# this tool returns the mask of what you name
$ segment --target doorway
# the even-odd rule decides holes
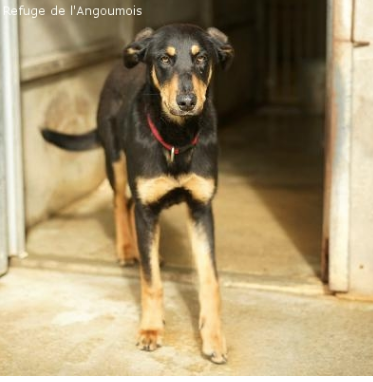
[[[250,2],[235,1],[228,5],[223,1],[213,1],[209,22],[228,34],[236,50],[236,61],[228,73],[217,72],[214,87],[215,102],[220,116],[220,139],[221,145],[219,190],[214,206],[215,211],[218,267],[223,274],[248,275],[267,280],[276,279],[320,282],[320,260],[322,231],[324,106],[325,72],[326,1],[316,0],[258,0]],[[114,228],[112,214],[112,194],[105,181],[100,187],[87,197],[57,212],[54,216],[35,225],[28,232],[27,248],[30,255],[28,260],[61,267],[89,267],[101,271],[115,268]],[[185,223],[186,212],[184,206],[169,209],[162,217],[161,253],[169,269],[189,270],[193,267]]]

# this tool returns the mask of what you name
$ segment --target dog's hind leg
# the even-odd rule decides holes
[[[100,140],[105,152],[106,168],[107,176],[114,193],[114,217],[116,236],[116,253],[118,261],[121,265],[133,264],[138,258],[138,253],[136,244],[130,228],[130,216],[128,206],[128,199],[126,195],[127,179],[126,159],[120,144],[120,137],[117,136],[115,128],[116,124],[114,118],[109,117],[101,119],[98,125],[98,131]]]
[[[119,159],[111,163],[113,171],[113,181],[112,183],[114,191],[114,213],[116,232],[116,251],[118,260],[121,265],[127,265],[132,264],[138,260],[138,256],[137,245],[134,234],[131,229],[131,219],[128,200],[126,193],[127,183],[126,166],[124,153],[120,151]]]
[[[135,218],[135,204],[133,199],[132,196],[127,205],[130,217],[130,227],[132,240],[137,259],[139,260],[140,254],[139,256],[138,242],[136,229]]]

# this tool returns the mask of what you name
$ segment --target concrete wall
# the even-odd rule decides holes
[[[101,0],[60,0],[52,2],[48,0],[21,0],[19,4],[28,7],[46,8],[46,15],[35,19],[23,16],[19,18],[20,22],[20,35],[21,57],[23,65],[27,60],[36,59],[40,60],[43,56],[47,56],[64,51],[70,51],[86,47],[99,42],[109,41],[111,39],[125,38],[131,34],[134,18],[129,16],[101,16],[97,18],[80,15],[71,15],[67,13],[63,16],[54,16],[50,14],[50,9],[56,5],[69,11],[71,5],[93,8],[133,7],[134,2],[127,0],[107,0],[104,2]]]
[[[114,55],[119,56],[124,42],[132,38],[134,17],[109,16],[91,17],[74,15],[54,16],[50,15],[50,8],[57,4],[67,10],[73,5],[88,7],[132,7],[132,1],[108,0],[104,2],[97,0],[61,0],[54,2],[43,0],[21,0],[20,5],[47,9],[46,15],[35,19],[24,16],[19,17],[22,90],[22,109],[26,219],[27,226],[31,226],[69,203],[94,189],[105,178],[103,154],[100,149],[84,153],[69,153],[54,147],[44,142],[39,133],[40,128],[47,126],[62,132],[78,133],[88,131],[96,126],[96,113],[99,96],[103,83],[114,62]]]
[[[351,176],[350,187],[351,192],[350,223],[350,292],[373,296],[373,242],[372,238],[373,226],[373,136],[372,128],[373,110],[373,29],[373,8],[370,0],[360,0],[356,2],[355,25],[355,40],[360,41],[371,41],[370,46],[355,48],[353,52],[353,76],[352,127]]]
[[[45,142],[41,137],[39,131],[41,127],[47,126],[58,131],[74,133],[84,132],[96,126],[95,119],[98,97],[103,82],[112,63],[107,63],[51,77],[22,85],[23,144],[24,148],[24,166],[26,213],[27,226],[30,226],[98,186],[105,176],[104,169],[103,154],[101,149],[83,153],[72,153],[61,150]]]

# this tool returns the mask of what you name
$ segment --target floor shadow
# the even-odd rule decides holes
[[[67,220],[65,221],[74,220],[94,220],[98,222],[102,228],[102,232],[109,238],[115,240],[115,233],[114,218],[111,199],[107,206],[101,206],[101,207],[88,212],[64,212],[60,214],[54,215],[60,220]]]
[[[238,176],[244,179],[265,204],[272,215],[279,223],[293,243],[313,270],[316,276],[320,276],[321,230],[322,225],[323,171],[323,157],[322,142],[323,118],[307,116],[295,113],[279,115],[250,115],[233,124],[225,126],[222,130],[220,136],[221,149],[220,172]],[[268,238],[272,234],[267,232]]]
[[[185,225],[185,221],[181,216],[181,221],[176,222],[173,216],[184,212],[186,218],[186,208],[180,211],[180,206],[176,206],[177,210],[169,210],[161,217],[160,222],[161,227],[160,242],[160,255],[165,265],[178,266],[188,268],[192,268],[194,267],[187,229]]]
[[[195,283],[189,288],[185,288],[185,285],[179,283],[175,283],[175,286],[181,299],[183,303],[187,308],[189,314],[190,324],[193,330],[193,335],[196,342],[200,345],[201,339],[200,341],[199,322],[199,309],[200,311],[198,296],[197,283]]]

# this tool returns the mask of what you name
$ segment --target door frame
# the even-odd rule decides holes
[[[324,280],[329,282],[329,288],[336,292],[348,292],[349,288],[350,242],[350,194],[352,105],[353,35],[354,0],[346,0],[342,1],[328,0],[327,18],[327,86],[326,125],[326,146],[324,196],[324,207],[322,265],[322,276]]]
[[[327,33],[328,47],[327,62],[328,74],[326,120],[326,152],[323,231],[323,278],[328,280],[331,291],[347,292],[349,287],[349,262],[350,258],[349,247],[350,217],[350,166],[351,150],[352,100],[353,28],[354,0],[327,0],[328,6],[327,14],[328,24]],[[25,249],[24,184],[23,180],[19,63],[18,34],[18,17],[0,16],[0,160],[5,166],[0,165],[0,274],[6,271],[8,255],[24,255]],[[0,0],[1,9],[5,6],[17,7],[17,0]]]
[[[1,159],[4,164],[0,170],[1,185],[0,190],[0,205],[1,209],[0,238],[2,245],[0,249],[0,273],[6,272],[8,256],[22,256],[25,252],[25,223],[24,200],[24,186],[22,156],[21,106],[20,101],[20,76],[18,30],[18,17],[5,15],[1,12],[0,17],[0,105],[1,112],[0,117],[0,131]],[[0,0],[1,8],[6,7],[17,8],[17,0]]]
[[[0,81],[0,275],[6,274],[8,263],[8,254],[7,231],[6,195],[5,180],[5,139],[3,117],[4,114],[3,109],[4,102],[3,97],[3,93],[1,90],[1,78]],[[2,28],[0,28],[0,42],[2,37]],[[0,62],[0,74],[2,71],[2,66]]]

